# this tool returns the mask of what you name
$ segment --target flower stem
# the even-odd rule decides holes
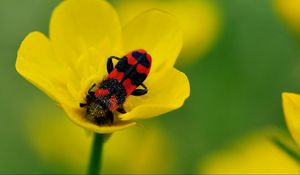
[[[88,169],[88,173],[89,175],[94,174],[99,174],[101,166],[102,149],[103,145],[103,141],[104,135],[102,134],[95,133],[94,136],[93,145],[92,143],[92,148],[90,156],[90,160]]]

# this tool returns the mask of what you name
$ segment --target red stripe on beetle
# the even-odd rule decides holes
[[[117,100],[115,96],[114,95],[112,96],[111,97],[109,101],[110,101],[109,105],[110,103],[109,107],[109,110],[113,111],[117,109],[118,107]]]
[[[131,53],[127,54],[127,56],[128,64],[133,65],[134,65],[138,62],[137,61],[132,55],[132,53]]]
[[[150,68],[151,67],[152,57],[148,54],[146,54],[146,57],[150,64]]]
[[[109,94],[109,90],[107,89],[100,89],[100,88],[96,90],[95,93],[95,97],[104,96],[108,95]]]
[[[110,78],[118,80],[120,83],[122,79],[123,79],[124,73],[125,72],[118,72],[117,69],[114,69],[108,76],[108,78]]]
[[[149,71],[149,69],[140,64],[138,64],[136,68],[137,72],[139,73],[143,73],[148,75]]]
[[[129,96],[132,92],[132,91],[136,89],[136,86],[132,84],[130,79],[126,79],[123,83],[124,84],[122,84],[126,91],[127,96]]]

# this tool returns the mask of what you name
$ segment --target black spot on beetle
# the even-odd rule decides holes
[[[131,53],[133,54],[132,55],[138,62],[138,63],[146,67],[147,68],[151,67],[150,66],[150,63],[148,59],[147,58],[145,53],[142,53],[135,51]]]

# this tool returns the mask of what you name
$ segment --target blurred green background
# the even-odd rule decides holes
[[[177,64],[177,67],[189,76],[191,87],[191,95],[183,107],[162,117],[154,118],[147,121],[142,121],[146,128],[153,122],[159,122],[165,133],[172,142],[176,159],[171,172],[196,172],[198,164],[205,160],[203,158],[220,149],[237,138],[242,137],[246,134],[258,129],[270,126],[285,128],[281,104],[281,93],[285,91],[300,92],[300,41],[288,28],[274,11],[272,0],[218,0],[216,4],[220,6],[223,23],[221,33],[214,47],[194,63],[186,65]],[[1,79],[0,96],[0,173],[9,173],[24,172],[28,173],[47,172],[74,172],[72,168],[62,165],[48,164],[44,162],[29,141],[26,123],[30,111],[35,111],[42,118],[53,109],[63,113],[46,95],[18,75],[15,69],[16,54],[20,43],[29,32],[37,30],[47,34],[50,16],[53,9],[60,1],[56,0],[0,0],[0,75]],[[118,4],[116,0],[112,2]]]

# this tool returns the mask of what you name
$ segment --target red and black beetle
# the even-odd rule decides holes
[[[112,111],[116,110],[121,113],[126,113],[123,107],[124,102],[129,95],[139,96],[143,95],[147,93],[147,87],[143,83],[149,73],[151,66],[152,60],[151,56],[144,50],[140,49],[131,52],[127,54],[121,58],[114,56],[109,57],[107,63],[107,67],[108,75],[103,81],[98,84],[94,84],[88,91],[86,98],[86,103],[80,103],[80,107],[86,108],[86,114],[88,119],[101,125],[106,124],[110,124],[114,122],[114,117]],[[112,59],[118,60],[118,62],[114,68],[113,64]],[[144,89],[137,89],[140,85]]]

